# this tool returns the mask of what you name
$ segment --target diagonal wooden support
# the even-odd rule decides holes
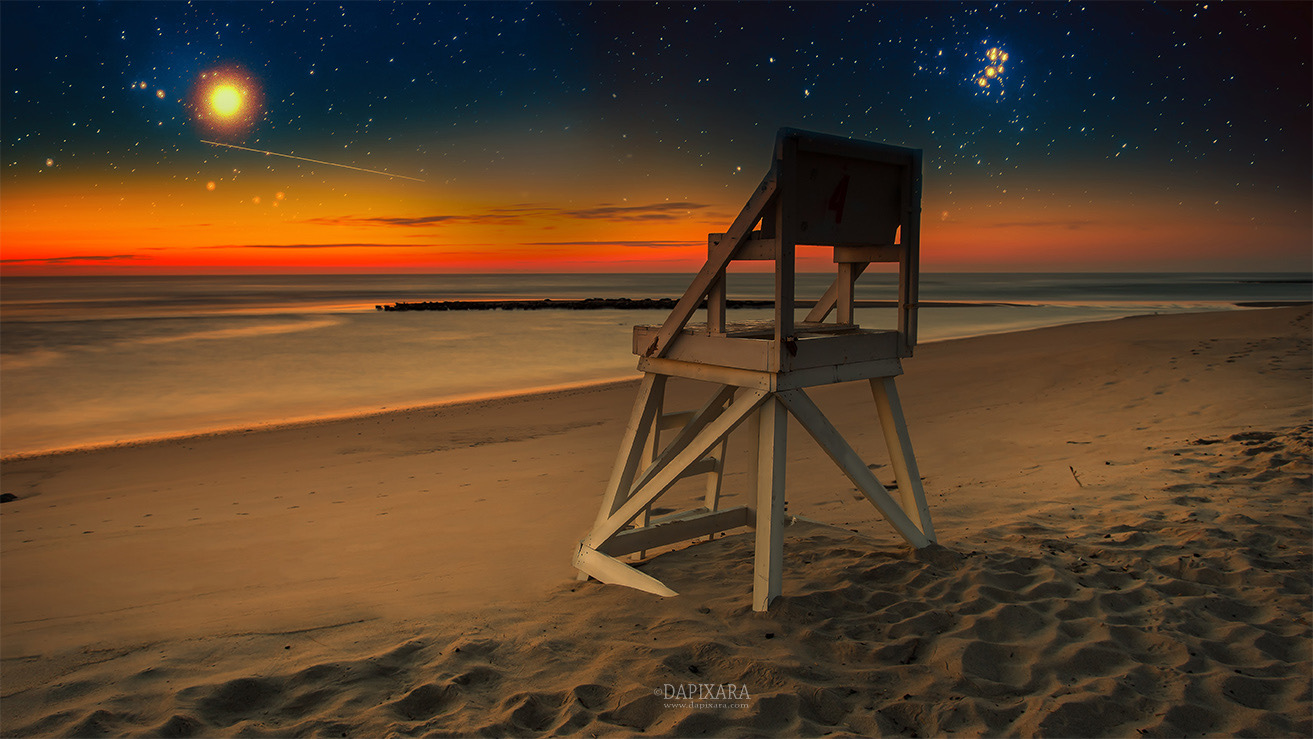
[[[823,322],[836,307],[841,287],[842,276],[838,276],[831,284],[804,319],[805,322]],[[868,264],[859,262],[852,265],[852,280],[856,280],[865,270]]]
[[[893,499],[859,456],[823,414],[806,393],[799,389],[786,391],[777,394],[778,398],[857,487],[876,507],[908,543],[917,548],[925,547],[931,542]]]
[[[670,344],[687,323],[715,283],[722,277],[736,250],[750,237],[753,226],[773,204],[777,187],[777,169],[772,166],[753,195],[728,230],[726,234],[675,306],[645,352],[644,356],[659,357],[664,355]]]
[[[625,502],[619,491],[627,492],[632,486],[632,481],[643,453],[644,444],[662,400],[667,376],[645,373],[620,448],[604,497],[596,523],[600,524]]]
[[[654,460],[638,477],[632,484],[632,489],[636,490],[641,488],[665,467],[676,456],[686,448],[691,440],[703,429],[722,413],[726,403],[730,401],[736,389],[731,386],[724,386],[696,412],[691,420],[685,424],[675,438],[658,454]]]
[[[582,542],[585,547],[596,549],[627,524],[645,507],[666,491],[675,481],[684,468],[700,459],[718,442],[729,433],[764,401],[769,393],[758,390],[746,390],[740,394],[729,407],[701,431],[653,477],[642,486],[635,489],[627,501],[604,521],[596,526]]]
[[[870,383],[891,461],[899,487],[903,508],[908,516],[919,522],[920,529],[931,542],[936,540],[929,510],[902,409],[893,378],[873,378]]]

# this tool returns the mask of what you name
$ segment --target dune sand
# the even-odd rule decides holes
[[[912,552],[796,425],[790,428],[789,511],[801,517],[787,529],[785,596],[765,615],[750,611],[751,539],[747,533],[656,555],[643,567],[682,593],[670,599],[572,579],[569,555],[595,514],[635,388],[629,383],[283,428],[5,461],[0,569],[0,734],[7,736],[891,735],[1048,736],[1313,735],[1310,706],[1311,351],[1308,307],[1125,319],[922,346],[899,382],[941,545]],[[886,480],[888,468],[869,396],[860,384],[818,389],[813,397]],[[745,500],[744,439],[734,438],[726,477],[727,503]],[[679,386],[692,404],[701,388]]]

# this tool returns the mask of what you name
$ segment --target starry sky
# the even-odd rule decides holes
[[[1208,3],[375,3],[215,2],[0,3],[3,165],[0,177],[0,266],[6,274],[310,272],[695,271],[705,256],[706,232],[725,230],[767,168],[777,128],[788,126],[924,149],[922,269],[937,271],[1311,271],[1312,4]],[[801,269],[828,269],[828,254],[802,250]]]

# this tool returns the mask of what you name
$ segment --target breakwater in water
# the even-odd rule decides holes
[[[626,298],[588,298],[582,299],[494,300],[469,300],[402,302],[386,305],[375,305],[376,310],[385,311],[475,311],[498,310],[539,310],[546,309],[569,310],[583,310],[606,309],[635,310],[673,309],[677,301],[671,298],[644,298],[640,299]],[[771,307],[774,303],[770,300],[729,300],[726,307],[738,308]]]

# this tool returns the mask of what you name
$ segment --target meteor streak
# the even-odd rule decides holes
[[[324,165],[338,167],[368,173],[376,174],[392,178],[396,178],[420,182],[426,181],[418,178],[358,167],[346,164],[331,162],[264,150],[229,144],[201,139],[201,142],[216,146],[247,151]]]

